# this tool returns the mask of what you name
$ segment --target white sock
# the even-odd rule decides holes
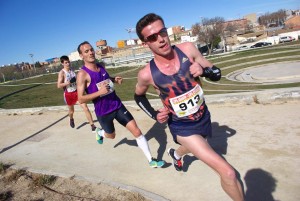
[[[175,158],[178,160],[182,159],[181,158],[177,153],[175,149],[174,154]]]
[[[98,135],[103,137],[104,138],[105,138],[105,134],[103,133],[105,133],[103,129],[101,128],[100,127],[97,133]]]
[[[152,158],[149,147],[148,143],[144,135],[143,134],[137,138],[136,139],[137,143],[139,148],[142,149],[142,150],[144,154],[148,160],[149,162],[153,159]]]

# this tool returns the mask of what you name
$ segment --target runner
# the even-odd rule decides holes
[[[80,56],[84,61],[84,65],[78,73],[77,85],[79,102],[84,103],[89,101],[93,101],[97,118],[103,129],[97,129],[96,138],[101,145],[103,142],[103,138],[107,138],[114,139],[116,134],[113,120],[115,119],[130,131],[136,139],[138,146],[142,150],[148,161],[150,166],[154,168],[161,167],[166,163],[163,161],[159,161],[153,158],[152,158],[147,140],[138,127],[132,115],[125,107],[118,96],[116,95],[113,82],[118,84],[122,84],[122,77],[118,76],[114,77],[110,77],[108,73],[104,67],[96,62],[95,52],[92,46],[86,41],[78,45],[78,52]]]
[[[75,126],[75,124],[73,116],[74,116],[74,106],[78,101],[77,91],[76,86],[76,75],[73,69],[70,68],[70,61],[68,57],[64,55],[60,57],[61,64],[63,65],[63,69],[59,72],[58,76],[57,87],[59,88],[63,88],[64,92],[64,99],[66,104],[67,104],[69,111],[68,110],[70,121],[70,125],[73,129]],[[83,109],[85,113],[87,119],[91,127],[92,132],[96,133],[96,126],[94,125],[92,116],[88,107],[86,103],[79,104]]]
[[[168,152],[172,159],[174,166],[178,171],[182,171],[182,158],[186,153],[191,153],[210,167],[217,172],[221,179],[221,185],[226,193],[235,201],[243,201],[243,192],[241,186],[236,177],[235,170],[220,156],[214,151],[206,141],[206,137],[212,135],[210,113],[205,103],[203,92],[200,82],[199,76],[203,76],[208,78],[213,81],[218,81],[221,77],[221,71],[202,56],[193,43],[182,43],[175,46],[171,46],[166,27],[162,18],[154,13],[150,13],[141,18],[137,23],[136,28],[137,34],[141,41],[151,49],[154,57],[138,74],[138,80],[135,92],[135,99],[138,105],[152,118],[161,123],[167,122],[174,141],[181,145],[177,150],[170,148]],[[155,111],[146,97],[149,86],[153,86],[159,95],[165,107]]]

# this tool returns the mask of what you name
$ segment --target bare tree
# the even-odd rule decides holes
[[[210,55],[214,45],[215,41],[219,40],[220,37],[223,37],[224,29],[224,18],[220,17],[216,17],[212,18],[202,18],[202,19],[201,23],[197,23],[193,25],[192,26],[192,31],[193,35],[198,36],[198,41],[201,45],[201,43],[205,43],[207,45]]]
[[[259,24],[262,25],[269,27],[271,25],[273,25],[280,26],[284,24],[284,20],[285,21],[287,16],[285,10],[281,9],[277,11],[272,13],[266,13],[260,16],[258,19]]]

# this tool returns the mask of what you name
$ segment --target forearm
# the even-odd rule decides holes
[[[79,103],[87,103],[100,96],[96,93],[98,92],[96,92],[91,94],[87,94],[79,95],[78,93],[78,99]]]
[[[57,88],[63,88],[69,85],[69,83],[58,83],[57,86]]]
[[[137,95],[135,92],[134,98],[139,107],[149,116],[153,119],[156,120],[157,120],[157,116],[158,112],[152,107],[149,101],[146,97],[146,95]]]

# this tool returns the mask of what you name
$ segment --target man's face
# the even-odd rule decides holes
[[[63,61],[63,64],[62,62],[63,67],[67,68],[70,67],[70,61]]]
[[[160,55],[168,55],[171,51],[171,47],[169,38],[165,27],[161,20],[157,20],[151,24],[147,25],[141,32],[144,37],[144,41],[145,40],[144,44],[149,46],[149,47],[153,52],[154,53]]]
[[[93,48],[90,44],[85,44],[80,47],[81,52],[80,56],[83,60],[85,62],[90,63],[94,63],[96,59],[95,58],[95,52]]]

